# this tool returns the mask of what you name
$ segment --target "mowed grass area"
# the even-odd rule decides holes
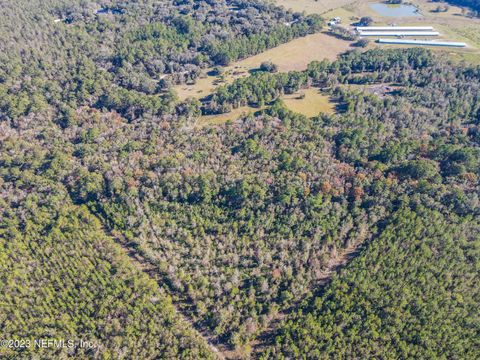
[[[224,85],[231,82],[236,78],[241,77],[239,76],[232,75],[232,69],[227,68],[224,73],[222,77],[218,76],[209,76],[204,74],[199,78],[197,78],[195,83],[190,85],[185,84],[175,85],[174,89],[180,101],[182,101],[190,97],[198,98],[199,99],[205,97],[213,92],[215,88],[219,86]],[[242,76],[247,76],[248,72],[247,72]],[[209,68],[206,72],[212,71]]]
[[[294,112],[302,114],[308,117],[318,116],[321,113],[331,114],[335,113],[335,104],[329,96],[320,92],[318,88],[310,88],[308,89],[303,89],[293,94],[283,95],[281,98],[288,109]],[[267,108],[267,106],[259,108],[245,106],[234,109],[227,113],[222,114],[201,116],[198,120],[198,126],[219,125],[229,121],[233,121],[241,117],[258,112]]]
[[[317,116],[321,113],[332,114],[335,112],[335,105],[330,97],[322,93],[316,88],[311,88],[307,89],[303,89],[296,93],[285,95],[282,98],[287,108],[293,111],[309,117]]]
[[[258,68],[263,61],[271,61],[276,64],[281,72],[285,72],[295,70],[300,71],[306,69],[308,64],[315,60],[320,60],[324,59],[335,60],[339,54],[344,52],[350,49],[351,42],[338,39],[324,33],[316,33],[300,38],[291,41],[257,55],[242,60],[236,63],[241,67],[251,69]]]
[[[463,26],[447,22],[444,24],[439,24],[437,27],[440,32],[450,39],[454,39],[458,41],[462,41],[468,44],[468,48],[463,49],[459,49],[455,51],[447,50],[443,50],[443,52],[451,58],[451,59],[460,61],[464,60],[470,63],[480,64],[480,23],[477,25],[470,25],[466,24]],[[442,51],[441,49],[434,49],[437,51]]]
[[[266,107],[260,108],[256,108],[248,106],[242,106],[231,111],[227,113],[222,114],[201,116],[198,120],[199,126],[212,125],[217,125],[222,124],[228,121],[233,121],[241,117],[249,114],[253,114],[256,112],[260,111]]]
[[[173,88],[181,101],[189,97],[203,98],[213,92],[216,87],[233,82],[237,78],[248,76],[250,71],[258,69],[261,63],[266,61],[270,61],[276,64],[280,72],[286,72],[295,70],[300,71],[306,69],[308,64],[313,61],[326,59],[333,60],[340,54],[350,49],[351,42],[341,40],[323,33],[315,33],[304,37],[295,39],[289,42],[268,50],[262,53],[236,62],[229,66],[224,68],[224,73],[220,76],[212,76],[204,75],[191,85],[178,85]],[[209,69],[205,72],[207,73],[212,69]]]

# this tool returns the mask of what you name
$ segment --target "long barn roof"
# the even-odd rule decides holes
[[[420,40],[398,39],[378,39],[379,44],[380,43],[389,44],[397,44],[416,45],[437,46],[460,47],[466,47],[467,45],[466,43],[460,42],[448,42],[442,41]]]
[[[440,34],[439,32],[433,31],[367,31],[369,32],[360,31],[359,34],[361,36],[439,36]]]
[[[434,29],[433,27],[429,26],[408,27],[396,26],[372,26],[366,27],[359,26],[355,29],[361,31],[433,31]]]

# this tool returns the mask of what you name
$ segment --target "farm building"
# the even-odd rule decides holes
[[[388,44],[392,44],[415,45],[434,46],[457,47],[466,47],[467,45],[466,43],[460,42],[447,42],[441,41],[421,40],[417,40],[397,39],[378,39],[377,42],[379,43]]]
[[[394,36],[398,37],[409,36],[439,36],[440,34],[439,32],[433,31],[365,31],[360,31],[359,34],[361,36]]]
[[[433,27],[429,26],[408,27],[396,26],[368,26],[362,27],[364,26],[359,26],[355,28],[358,31],[433,31],[434,29]]]

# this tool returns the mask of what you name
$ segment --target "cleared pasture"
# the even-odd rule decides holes
[[[322,93],[316,88],[311,88],[307,89],[303,89],[293,94],[283,95],[281,98],[289,110],[302,114],[308,117],[318,116],[321,113],[331,114],[335,113],[335,104],[329,96]],[[253,114],[266,108],[266,107],[257,108],[248,106],[244,106],[234,109],[227,113],[222,114],[201,116],[198,120],[198,125],[201,126],[222,124],[228,121],[233,121],[241,117],[249,114]]]
[[[304,37],[295,39],[289,42],[268,50],[260,54],[238,61],[227,67],[225,67],[222,76],[211,76],[205,75],[197,80],[195,84],[189,85],[184,84],[173,87],[181,101],[189,97],[203,98],[212,92],[218,86],[232,82],[236,79],[241,77],[248,76],[250,71],[254,70],[259,68],[261,63],[265,61],[270,61],[276,64],[280,72],[297,71],[305,70],[308,64],[313,61],[326,59],[333,60],[340,54],[348,50],[350,47],[351,42],[337,39],[324,33],[315,33]],[[207,69],[207,73],[212,69]]]
[[[212,115],[201,116],[198,122],[200,126],[209,125],[216,125],[224,123],[228,121],[233,121],[243,116],[254,113],[265,108],[255,108],[247,106],[243,106],[235,109],[227,113],[222,114]]]
[[[291,41],[257,55],[245,59],[236,63],[241,67],[251,69],[258,68],[263,61],[271,61],[279,66],[279,71],[283,72],[295,70],[305,70],[308,64],[313,61],[325,59],[334,60],[339,54],[344,52],[350,48],[351,42],[338,39],[324,33],[318,33],[299,38]]]
[[[316,88],[310,88],[308,89],[303,89],[297,93],[285,95],[282,98],[287,108],[293,111],[304,115],[308,117],[316,116],[320,113],[333,114],[335,111],[335,105],[330,97],[322,93]]]
[[[177,94],[180,101],[182,101],[190,97],[198,98],[199,99],[204,97],[208,95],[213,92],[216,87],[232,82],[235,77],[231,75],[225,74],[224,76],[224,80],[220,80],[220,77],[216,76],[212,76],[204,75],[196,80],[195,84],[183,84],[174,86],[174,89]],[[210,68],[207,72],[211,70]]]

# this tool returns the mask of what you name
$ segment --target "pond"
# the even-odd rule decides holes
[[[413,5],[401,4],[396,5],[383,3],[373,3],[369,4],[369,7],[382,16],[389,17],[416,17],[421,16],[417,7]]]

